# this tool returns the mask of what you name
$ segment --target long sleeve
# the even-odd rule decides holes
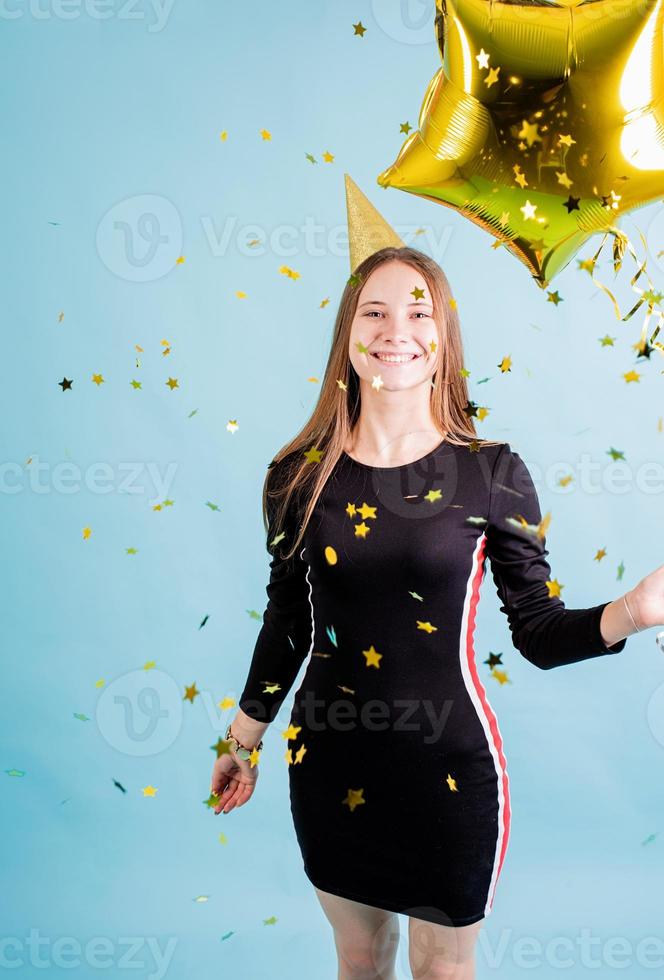
[[[539,526],[541,514],[538,498],[530,473],[518,453],[511,450],[508,442],[499,451],[493,468],[489,514],[486,529],[486,553],[490,560],[493,577],[502,603],[500,610],[506,613],[514,645],[526,659],[543,670],[622,651],[626,642],[625,638],[608,647],[600,632],[600,617],[608,601],[589,608],[567,609],[560,596],[550,595],[546,583],[553,576],[547,558],[546,540],[518,527],[521,517],[530,525]]]
[[[266,587],[268,601],[254,649],[245,685],[239,700],[239,707],[248,715],[258,721],[272,722],[285,699],[309,650],[312,638],[312,617],[307,576],[307,564],[301,556],[303,545],[288,561],[282,557],[282,549],[289,550],[294,540],[296,528],[292,507],[288,509],[287,518],[281,530],[275,526],[276,504],[269,495],[267,501],[268,526],[267,549],[271,556],[269,581]],[[280,535],[282,529],[285,537],[274,543],[274,539]]]

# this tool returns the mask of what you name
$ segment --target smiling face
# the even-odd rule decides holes
[[[352,364],[360,379],[371,385],[375,377],[381,375],[383,390],[401,390],[412,388],[430,380],[437,367],[439,333],[433,315],[433,307],[427,281],[416,268],[399,261],[388,261],[375,268],[362,287],[350,332],[349,355]]]

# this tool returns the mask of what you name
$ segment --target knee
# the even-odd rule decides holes
[[[391,976],[395,958],[395,950],[393,945],[378,944],[369,938],[366,943],[339,939],[336,940],[336,947],[342,971],[341,976],[348,980],[381,980]]]
[[[464,962],[451,962],[447,960],[437,959],[424,966],[421,965],[417,968],[411,964],[411,969],[413,980],[470,980],[473,976],[473,967],[472,960],[468,960]]]

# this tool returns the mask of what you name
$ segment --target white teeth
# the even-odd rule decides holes
[[[382,361],[390,363],[404,363],[414,359],[419,355],[383,355],[378,353],[374,353],[373,356]]]

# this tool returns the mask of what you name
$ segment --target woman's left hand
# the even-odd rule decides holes
[[[634,588],[627,593],[627,602],[639,629],[643,630],[655,626],[664,625],[664,565],[661,565],[642,579]]]

